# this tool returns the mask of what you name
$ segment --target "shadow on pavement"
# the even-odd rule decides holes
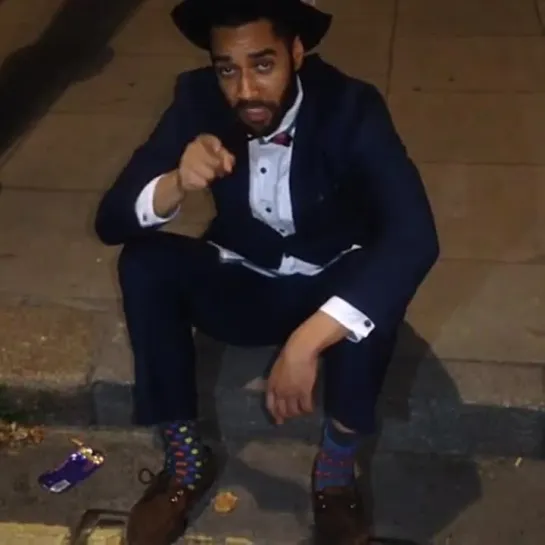
[[[380,451],[377,447],[381,441],[380,437],[364,446],[361,459],[362,475],[362,486],[365,491],[370,518],[374,519],[377,535],[417,540],[419,545],[430,543],[434,536],[451,523],[481,496],[481,483],[476,463],[467,457],[453,457],[422,453]],[[228,470],[222,481],[223,487],[241,487],[247,490],[261,510],[294,515],[302,526],[308,523],[309,499],[308,489],[291,479],[278,477],[274,472],[263,471],[264,462],[248,465],[239,454],[253,441],[249,433],[246,441],[236,440],[229,442],[229,432],[219,428],[225,427],[225,415],[220,413],[226,408],[211,407],[207,402],[207,418],[217,421],[211,432],[215,439],[223,438],[230,446]],[[383,411],[385,419],[409,420],[411,412],[409,404],[419,366],[423,359],[437,367],[438,390],[458,399],[458,405],[462,404],[455,386],[437,357],[433,355],[427,342],[416,333],[409,324],[405,323],[400,334],[405,353],[410,353],[412,357],[393,362],[383,397],[393,399],[395,403],[387,403]],[[201,349],[204,370],[201,370],[201,381],[206,382],[206,392],[217,391],[217,383],[224,383],[221,359],[217,345],[203,341]],[[296,439],[297,432],[280,429],[265,439],[260,434],[254,439],[269,444],[272,452],[275,442],[287,438]],[[250,377],[237,376],[240,388],[263,370],[261,364]],[[299,470],[310,472],[312,458],[308,448],[307,461]],[[300,440],[308,445],[314,443],[311,432]],[[291,462],[278,459],[278,466]]]
[[[411,356],[393,359],[383,391],[381,433],[362,450],[362,488],[366,490],[367,502],[372,513],[370,518],[376,529],[375,534],[416,540],[421,545],[431,543],[434,537],[481,497],[481,482],[477,464],[469,457],[453,457],[421,452],[391,452],[385,436],[388,420],[408,423],[413,416],[416,379],[423,361],[435,371],[437,394],[448,396],[455,406],[463,404],[454,383],[429,345],[406,321],[400,331],[398,343],[402,348],[400,352]],[[384,440],[386,444],[385,452],[379,449]],[[430,430],[422,429],[423,435]]]
[[[0,67],[0,156],[45,113],[71,83],[88,78],[100,72],[113,57],[113,53],[107,44],[129,17],[145,0],[65,0],[54,16],[51,22],[34,44],[20,49],[9,56]]]

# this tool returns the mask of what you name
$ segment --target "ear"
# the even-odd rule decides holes
[[[304,57],[305,52],[304,47],[298,35],[293,42],[292,50],[292,54],[294,62],[294,67],[296,71],[299,71],[303,63]]]

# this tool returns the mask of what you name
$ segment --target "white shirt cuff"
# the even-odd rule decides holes
[[[135,211],[141,227],[151,227],[164,224],[170,221],[178,214],[180,207],[177,208],[172,214],[167,217],[161,217],[156,215],[153,204],[155,190],[158,183],[164,175],[162,175],[155,178],[144,187],[137,199],[135,206]]]
[[[375,325],[371,319],[363,313],[339,297],[334,296],[321,306],[320,310],[333,318],[350,331],[347,339],[356,343],[367,337],[374,329]]]

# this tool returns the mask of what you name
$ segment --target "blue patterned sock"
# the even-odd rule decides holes
[[[341,487],[350,485],[355,480],[355,471],[354,467],[357,452],[360,442],[360,438],[358,434],[354,433],[346,433],[337,429],[329,419],[324,428],[323,440],[321,448],[316,459],[314,474],[314,481],[316,490],[323,490],[330,487]]]
[[[201,470],[204,459],[203,445],[197,431],[195,422],[191,421],[178,421],[167,424],[164,429],[164,437],[166,445],[165,469],[178,480],[180,484],[192,488],[201,477]]]

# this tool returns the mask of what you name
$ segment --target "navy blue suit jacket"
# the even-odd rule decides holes
[[[211,186],[218,213],[205,237],[244,256],[259,265],[271,268],[278,266],[284,252],[318,264],[326,263],[341,251],[357,243],[364,249],[346,256],[338,286],[332,286],[332,294],[341,297],[373,319],[378,330],[393,327],[400,320],[419,286],[438,257],[438,241],[433,217],[421,178],[397,133],[384,100],[374,86],[347,76],[323,61],[316,55],[308,56],[299,74],[305,95],[298,116],[290,176],[290,186],[296,234],[290,237],[283,237],[252,216],[248,201],[249,179],[247,142],[221,92],[211,67],[183,73],[178,79],[174,99],[150,137],[133,155],[126,167],[101,201],[96,218],[96,232],[105,244],[123,244],[147,230],[140,226],[135,213],[135,203],[143,187],[155,177],[176,168],[186,145],[201,133],[214,133],[236,157],[236,167],[231,175],[213,182]]]

